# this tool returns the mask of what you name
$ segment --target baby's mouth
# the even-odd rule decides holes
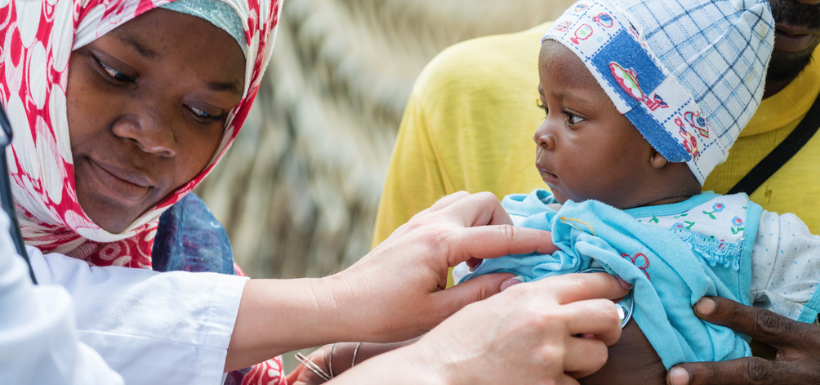
[[[543,180],[548,183],[552,181],[557,181],[558,177],[555,173],[548,171],[545,168],[539,167],[538,168]]]

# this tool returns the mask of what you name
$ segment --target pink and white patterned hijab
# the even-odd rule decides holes
[[[122,233],[112,234],[102,229],[90,220],[82,210],[77,199],[67,117],[66,90],[71,51],[89,43],[141,14],[174,0],[0,0],[0,95],[14,132],[13,144],[6,155],[9,162],[12,190],[25,243],[46,252],[57,252],[85,260],[92,265],[115,265],[150,269],[153,242],[159,216],[201,182],[223,155],[235,138],[247,116],[258,90],[264,70],[270,59],[281,6],[281,0],[221,0],[232,7],[244,23],[247,46],[244,96],[230,116],[219,148],[206,168],[192,180],[140,217]]]

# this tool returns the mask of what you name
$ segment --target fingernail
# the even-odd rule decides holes
[[[670,385],[687,385],[690,380],[690,376],[689,371],[682,367],[673,367],[668,373],[668,377]]]
[[[500,291],[503,291],[512,286],[518,284],[522,283],[522,281],[517,277],[513,277],[502,282],[500,286]]]
[[[633,285],[627,282],[623,279],[619,277],[617,277],[618,280],[622,287],[628,290],[631,290],[633,286]]]
[[[716,307],[716,302],[712,299],[707,297],[703,297],[697,302],[695,306],[697,313],[704,315],[709,315],[713,313]]]

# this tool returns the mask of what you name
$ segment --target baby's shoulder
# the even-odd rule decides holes
[[[660,206],[653,210],[644,211],[641,216],[635,216],[640,223],[667,229],[675,233],[712,266],[721,265],[739,268],[739,262],[744,251],[747,232],[752,238],[756,234],[760,211],[759,206],[750,201],[746,194],[723,195],[707,193],[676,204]]]

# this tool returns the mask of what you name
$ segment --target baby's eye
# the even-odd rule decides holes
[[[107,65],[98,59],[97,61],[101,67],[110,77],[116,81],[121,82],[133,82],[134,78],[123,73]]]
[[[549,115],[549,111],[546,105],[544,105],[540,99],[541,98],[536,98],[536,103],[537,107],[545,111],[547,118]]]
[[[571,125],[577,124],[583,122],[585,119],[579,116],[569,112],[566,112],[567,120],[568,124]]]

